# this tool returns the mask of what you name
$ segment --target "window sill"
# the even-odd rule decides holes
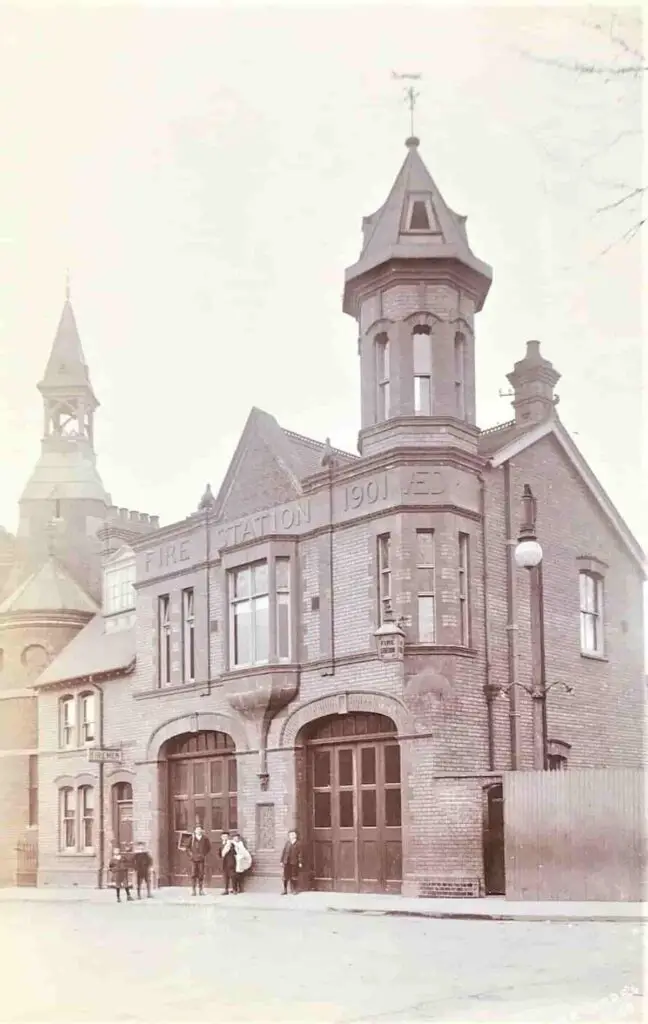
[[[585,659],[599,662],[608,663],[610,659],[604,654],[594,652],[584,651],[580,650],[580,656]]]
[[[451,655],[469,658],[476,658],[478,653],[476,649],[460,645],[456,645],[425,643],[418,642],[410,643],[405,643],[405,655]]]
[[[72,859],[79,860],[83,859],[88,860],[93,859],[97,856],[94,852],[70,850],[68,851],[59,851],[59,857],[66,859]]]

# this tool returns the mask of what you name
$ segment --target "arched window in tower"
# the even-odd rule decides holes
[[[388,420],[390,413],[390,378],[389,355],[389,342],[387,334],[383,333],[377,336],[375,342],[376,368],[377,401],[376,406],[376,416],[377,422]]]
[[[455,334],[454,349],[455,394],[455,407],[457,417],[462,419],[466,416],[465,397],[466,355],[466,344],[465,337],[460,331]]]
[[[415,328],[413,335],[414,396],[414,410],[417,415],[432,415],[432,352],[430,327],[423,325]]]

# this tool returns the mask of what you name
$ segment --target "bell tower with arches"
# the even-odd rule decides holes
[[[406,141],[407,155],[385,203],[377,212],[363,220],[363,246],[359,260],[345,274],[344,311],[358,320],[361,369],[361,427],[358,446],[361,456],[371,456],[394,448],[448,445],[474,453],[477,441],[475,398],[474,315],[482,308],[492,280],[492,269],[473,255],[467,239],[465,218],[450,210],[419,154],[419,138],[411,137]]]

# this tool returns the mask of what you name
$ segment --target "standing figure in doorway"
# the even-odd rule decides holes
[[[115,888],[117,901],[121,902],[121,889],[124,887],[128,901],[132,900],[129,873],[129,866],[127,858],[118,846],[113,849],[113,856],[109,863],[109,867]]]
[[[141,892],[142,882],[146,885],[147,897],[151,898],[150,872],[152,865],[152,858],[149,852],[147,851],[143,842],[138,842],[136,848],[133,858],[136,877],[136,886],[138,899],[141,899]]]
[[[298,890],[298,873],[303,867],[302,847],[295,830],[291,830],[288,834],[288,838],[284,846],[281,857],[281,861],[283,869],[283,895],[287,894],[289,885],[293,894],[296,894]]]
[[[221,846],[219,850],[219,855],[221,859],[223,876],[224,890],[223,894],[227,895],[230,890],[234,892],[235,875],[236,865],[236,853],[233,843],[228,832],[223,832],[221,838]]]
[[[205,860],[210,851],[211,847],[210,841],[205,834],[201,825],[196,825],[188,847],[188,853],[191,859],[192,865],[192,873],[191,877],[192,885],[192,895],[196,895],[197,886],[200,895],[204,895]]]
[[[242,892],[242,880],[243,876],[250,868],[252,864],[252,858],[239,833],[234,833],[232,837],[232,843],[234,848],[235,856],[234,889],[233,890],[234,894],[238,894]]]

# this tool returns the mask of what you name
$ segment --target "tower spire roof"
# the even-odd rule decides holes
[[[447,204],[419,153],[419,139],[412,135],[406,140],[407,154],[386,201],[378,211],[363,220],[363,245],[359,260],[345,272],[345,280],[347,293],[352,282],[390,260],[436,260],[451,261],[464,265],[481,279],[482,303],[492,280],[492,269],[474,255],[469,245],[465,226],[466,218],[452,211]]]
[[[83,351],[76,321],[70,298],[69,276],[66,283],[66,298],[43,378],[39,385],[41,391],[49,389],[84,388],[92,391],[88,369]]]

